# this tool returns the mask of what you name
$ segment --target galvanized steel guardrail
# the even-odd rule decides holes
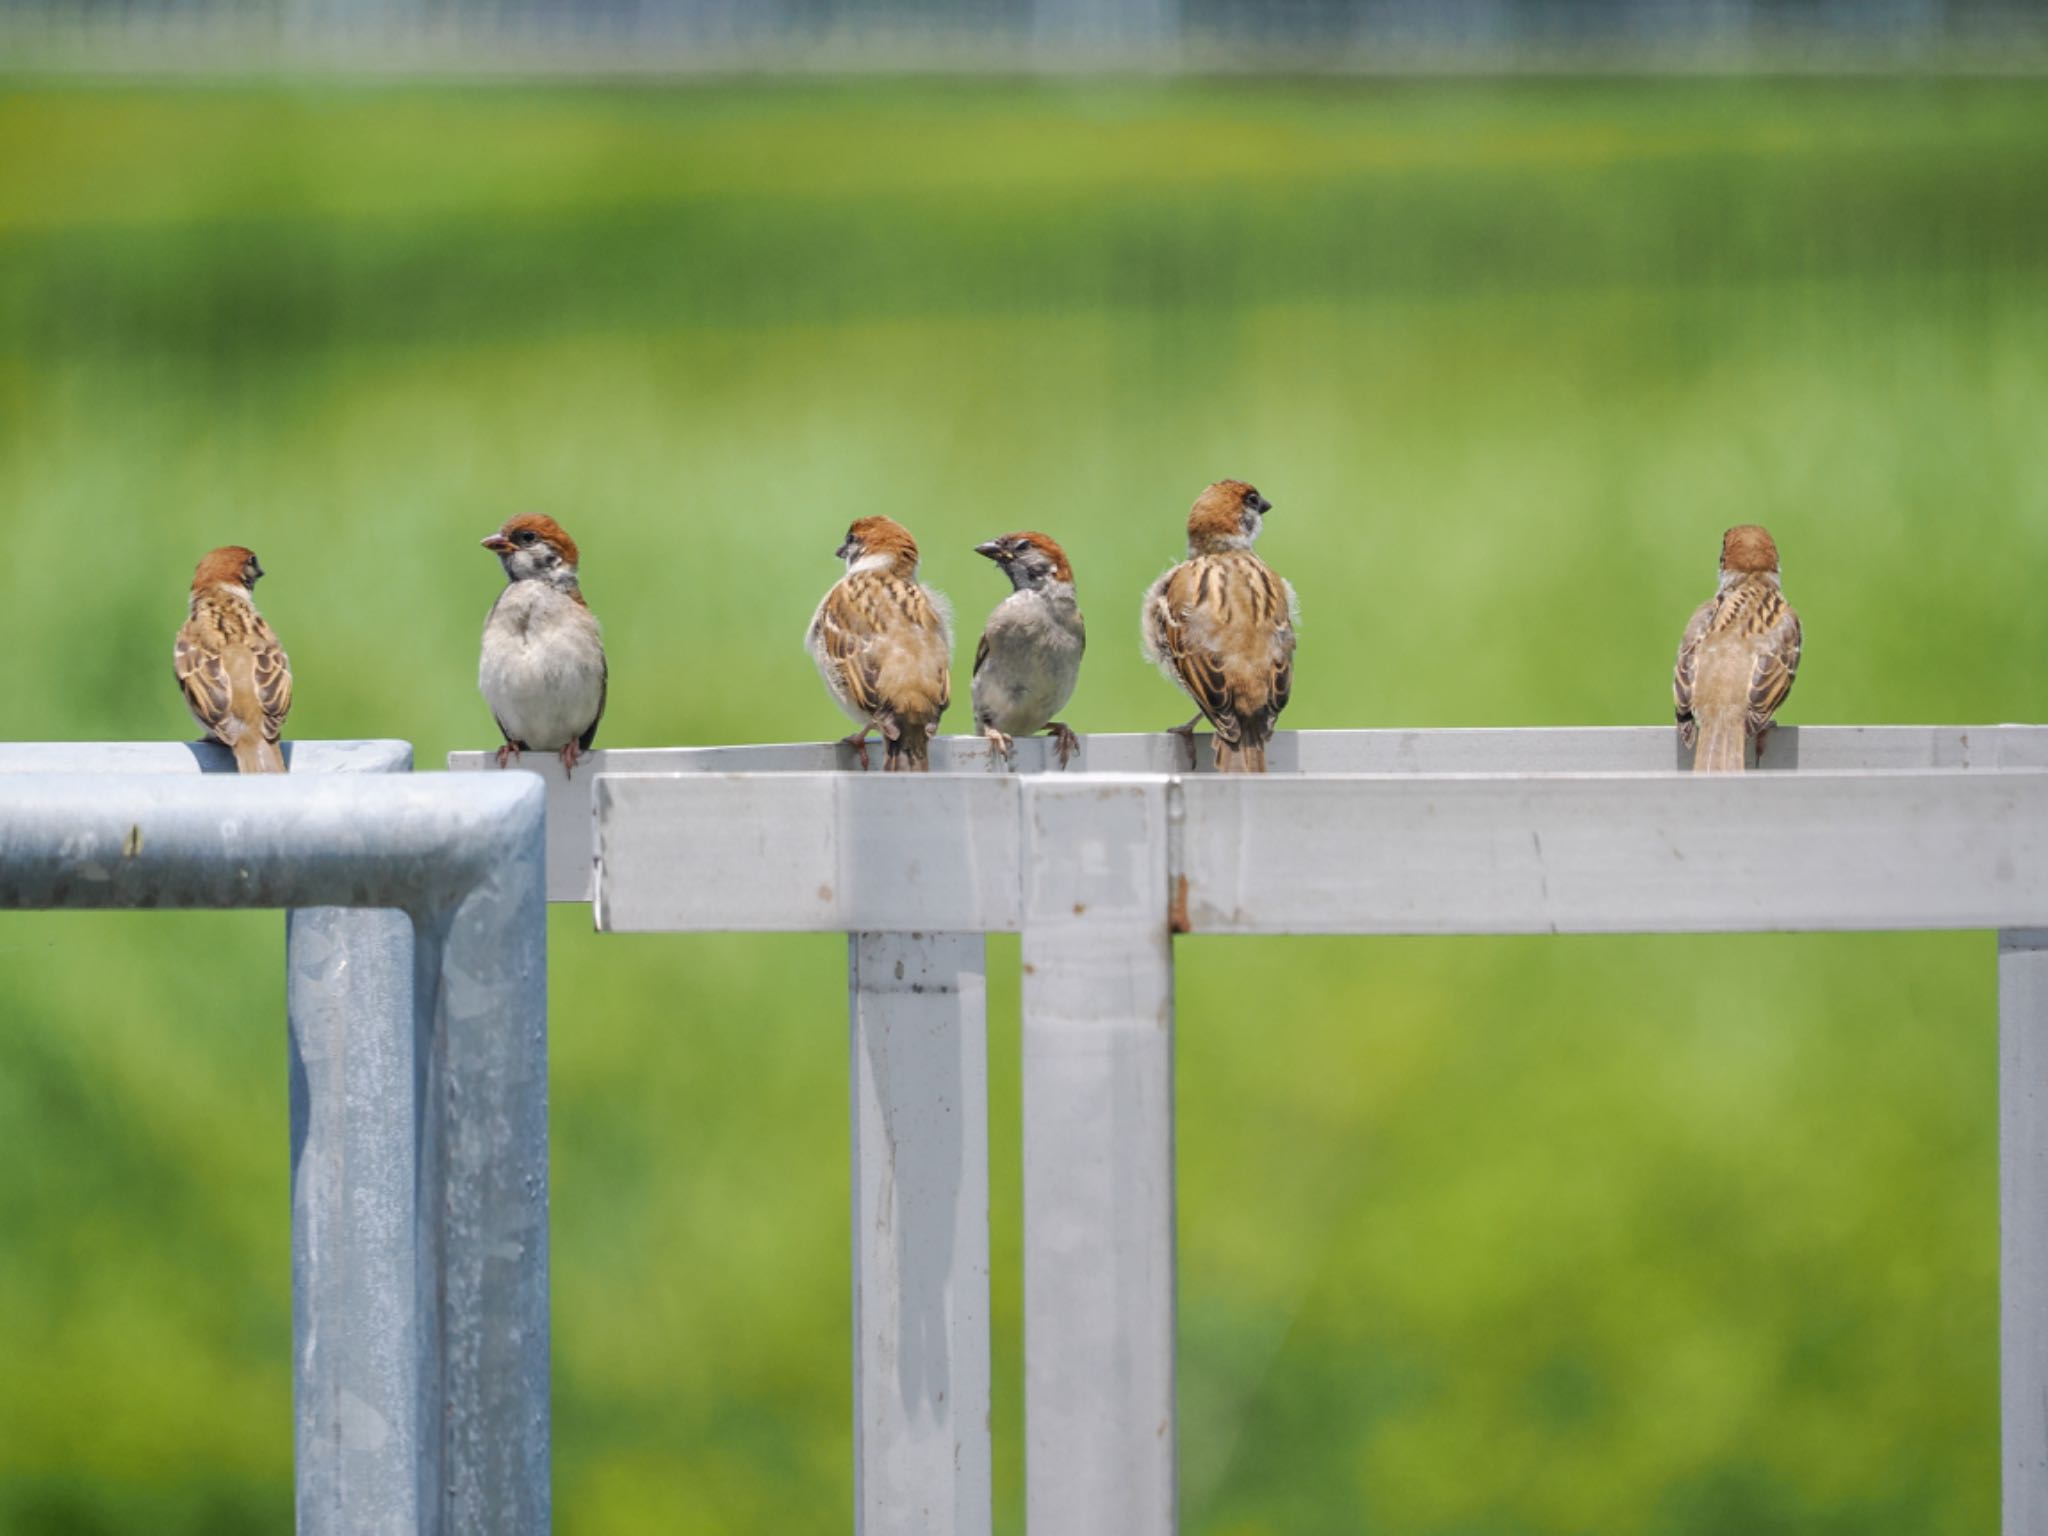
[[[538,1536],[550,1523],[546,987],[543,792],[528,774],[494,780],[410,775],[411,748],[403,742],[300,742],[288,745],[289,776],[238,777],[225,750],[201,744],[13,744],[0,746],[0,909],[286,908],[292,1186],[294,1436],[297,1528],[305,1536]]]

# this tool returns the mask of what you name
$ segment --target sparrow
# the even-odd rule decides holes
[[[527,514],[514,517],[480,543],[499,557],[508,582],[489,611],[483,633],[478,685],[505,740],[497,754],[499,768],[508,767],[521,751],[558,752],[567,775],[592,745],[607,701],[608,668],[599,625],[579,589],[577,545],[551,516]]]
[[[288,770],[277,742],[292,701],[292,679],[286,654],[252,602],[252,588],[264,572],[255,554],[245,547],[229,546],[213,550],[198,563],[192,582],[188,617],[177,633],[174,652],[174,673],[193,717],[211,739],[231,749],[240,773],[282,773]]]
[[[1085,643],[1085,627],[1077,604],[1072,569],[1059,545],[1044,534],[1021,531],[978,545],[975,552],[997,563],[1015,589],[991,613],[974,658],[971,696],[975,722],[995,752],[1008,759],[1013,736],[1045,730],[1055,739],[1058,763],[1063,769],[1079,746],[1072,728],[1052,718],[1073,695]]]
[[[1173,731],[1187,740],[1192,759],[1194,726],[1205,716],[1214,730],[1215,767],[1218,772],[1264,773],[1266,745],[1290,696],[1298,607],[1293,589],[1251,552],[1271,503],[1244,481],[1224,480],[1210,486],[1195,500],[1188,521],[1188,557],[1161,576],[1146,593],[1141,615],[1144,655],[1198,704],[1198,716]]]
[[[1677,655],[1673,684],[1675,713],[1682,743],[1690,749],[1697,743],[1694,772],[1740,772],[1744,768],[1744,736],[1755,738],[1759,759],[1775,714],[1792,688],[1801,654],[1802,635],[1798,617],[1781,592],[1778,551],[1769,533],[1759,525],[1731,527],[1724,536],[1717,593],[1697,610],[1684,633]]]
[[[929,743],[950,700],[951,613],[943,597],[917,581],[919,550],[909,531],[888,517],[870,516],[854,521],[836,554],[846,562],[846,574],[826,593],[807,630],[806,645],[836,703],[861,729],[842,741],[856,751],[863,770],[870,766],[865,737],[878,729],[886,740],[886,771],[929,771]]]

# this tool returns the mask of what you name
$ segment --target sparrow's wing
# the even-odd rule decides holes
[[[1753,731],[1767,729],[1775,713],[1787,697],[1795,679],[1801,653],[1802,631],[1795,610],[1774,592],[1775,602],[1764,604],[1757,613],[1760,636],[1748,694],[1748,712]]]
[[[840,581],[821,607],[815,625],[817,651],[832,668],[850,706],[861,713],[872,716],[880,709],[878,663],[875,644],[878,632],[873,592],[857,590],[851,578]]]
[[[1295,601],[1291,586],[1261,562],[1255,562],[1258,598],[1254,623],[1270,635],[1269,650],[1271,666],[1266,689],[1268,719],[1275,719],[1285,708],[1291,696],[1293,659],[1295,644],[1293,621]]]
[[[292,702],[292,678],[287,657],[267,623],[258,616],[247,644],[251,654],[257,701],[262,713],[264,735],[271,741],[277,741]]]
[[[971,670],[971,677],[978,678],[990,653],[989,633],[985,629],[978,643]]]
[[[219,737],[232,712],[232,687],[222,655],[194,632],[189,622],[178,632],[174,655],[174,673],[193,715],[210,734]]]
[[[1208,641],[1215,609],[1220,596],[1222,577],[1209,560],[1194,560],[1177,567],[1168,579],[1162,607],[1165,649],[1178,677],[1210,724],[1226,741],[1236,742],[1241,735],[1220,653]],[[1204,622],[1192,622],[1199,614]]]
[[[600,652],[601,673],[600,678],[600,695],[596,713],[589,727],[578,739],[579,746],[586,751],[591,749],[600,723],[602,719],[608,696],[608,658]]]
[[[1693,699],[1697,676],[1698,653],[1701,642],[1711,626],[1719,601],[1718,596],[1704,603],[1696,610],[1683,635],[1677,655],[1673,679],[1674,714],[1681,727],[1693,722]]]

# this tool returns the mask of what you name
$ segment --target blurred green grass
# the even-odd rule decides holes
[[[493,734],[473,685],[476,633],[500,577],[475,540],[516,509],[553,511],[585,545],[585,589],[608,629],[611,745],[814,738],[842,729],[798,642],[847,521],[877,511],[904,519],[969,634],[1000,591],[971,544],[1018,526],[1052,531],[1072,554],[1096,639],[1071,718],[1084,731],[1171,724],[1179,702],[1136,656],[1136,595],[1177,552],[1186,502],[1212,477],[1250,477],[1278,504],[1261,549],[1300,588],[1306,617],[1291,725],[1599,724],[1668,719],[1668,658],[1731,521],[1770,524],[1809,637],[1791,722],[2048,719],[2048,449],[2048,117],[2031,82],[1230,82],[737,84],[673,88],[12,86],[0,95],[0,493],[11,732],[22,739],[188,735],[167,660],[192,561],[213,543],[249,542],[272,572],[259,597],[294,658],[297,736],[405,736],[428,766]],[[1681,940],[1184,942],[1180,962],[1183,1512],[1191,1533],[1982,1531],[1997,1508],[1995,1117],[1990,940],[1957,936]],[[0,929],[0,1531],[229,1533],[280,1529],[290,1502],[284,1068],[275,917],[11,917]],[[835,939],[604,939],[566,909],[552,921],[558,1529],[584,1533],[842,1531],[850,1502],[843,951]],[[999,1523],[1020,1528],[1014,944],[991,944]]]

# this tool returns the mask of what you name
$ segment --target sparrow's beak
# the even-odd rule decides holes
[[[501,554],[511,551],[513,547],[510,541],[504,537],[502,533],[494,533],[481,540],[481,546],[486,549]]]
[[[842,543],[835,552],[835,557],[844,560],[850,558],[854,548],[854,540],[848,539]]]
[[[1272,509],[1272,503],[1261,495],[1255,493],[1253,503],[1254,510],[1262,516]]]
[[[1000,563],[1007,563],[1010,558],[1009,552],[999,542],[991,541],[975,546],[975,552],[985,557]]]

